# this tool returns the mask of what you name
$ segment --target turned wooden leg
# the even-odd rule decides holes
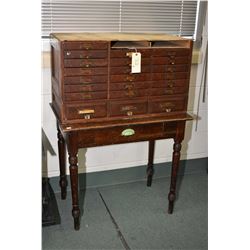
[[[174,202],[176,195],[176,187],[177,175],[179,166],[180,156],[181,145],[181,141],[175,140],[173,148],[174,152],[173,151],[172,162],[172,169],[171,178],[170,191],[168,195],[169,204],[168,209],[168,213],[172,215]]]
[[[154,155],[154,150],[155,142],[156,141],[152,140],[150,141],[149,142],[149,150],[148,159],[147,176],[147,186],[151,186],[152,182],[152,178],[154,173],[153,161]]]
[[[69,152],[69,156],[70,172],[71,187],[72,197],[72,215],[74,219],[74,228],[75,230],[79,230],[80,228],[80,213],[78,197],[78,168],[77,163],[78,161],[77,156],[77,152],[73,153]]]
[[[57,132],[58,140],[58,147],[59,157],[60,175],[60,179],[59,184],[61,188],[61,199],[66,199],[67,188],[67,184],[66,169],[66,157],[65,152],[66,154],[66,148],[64,139],[60,131],[59,127],[57,127],[58,133]]]

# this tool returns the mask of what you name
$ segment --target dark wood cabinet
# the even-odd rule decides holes
[[[57,118],[60,167],[60,184],[62,192],[62,198],[65,199],[67,182],[65,172],[65,146],[67,145],[69,157],[73,207],[74,229],[79,229],[80,223],[79,219],[80,211],[78,200],[78,177],[77,154],[79,148],[140,141],[149,141],[149,159],[147,171],[148,177],[147,186],[152,184],[153,168],[154,140],[160,139],[174,138],[174,144],[171,183],[169,195],[169,213],[172,213],[175,196],[176,180],[180,156],[181,144],[184,137],[185,127],[185,122],[192,119],[187,110],[189,83],[192,53],[192,41],[178,37],[164,34],[139,34],[117,33],[94,33],[60,34],[51,34],[52,108]],[[140,73],[131,73],[132,58],[136,52],[141,54]]]

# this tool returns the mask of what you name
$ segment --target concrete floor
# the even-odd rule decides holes
[[[183,176],[179,176],[178,188],[179,192],[176,200],[173,215],[168,215],[167,210],[168,201],[167,198],[170,182],[170,178],[161,178],[153,180],[152,187],[146,187],[146,182],[142,181],[96,188],[90,188],[80,193],[80,207],[84,209],[84,214],[81,219],[81,227],[79,231],[74,231],[73,226],[73,220],[71,214],[71,196],[69,191],[67,200],[60,200],[60,194],[56,194],[59,210],[61,217],[61,224],[42,228],[42,239],[43,249],[110,249],[167,249],[171,250],[188,249],[196,250],[207,249],[208,241],[207,231],[208,223],[208,212],[207,207],[208,197],[207,182],[208,176],[204,173],[202,174],[191,174]],[[107,208],[110,212],[114,220],[112,220]]]

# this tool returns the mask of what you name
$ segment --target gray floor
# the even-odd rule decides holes
[[[102,196],[120,231],[126,243],[130,249],[190,249],[194,250],[207,249],[207,218],[207,174],[194,174],[179,177],[179,183],[178,187],[179,191],[177,199],[175,203],[174,212],[172,215],[167,214],[167,196],[170,182],[170,178],[154,179],[152,187],[146,187],[145,181],[88,189],[84,192],[80,192],[80,198],[81,208],[84,208],[84,214],[81,220],[81,227],[80,231],[73,231],[73,220],[71,214],[71,201],[70,192],[68,192],[68,196],[66,201],[60,200],[60,195],[56,194],[59,210],[61,217],[61,224],[43,228],[42,233],[42,239],[43,249],[126,249],[108,212],[101,197]]]

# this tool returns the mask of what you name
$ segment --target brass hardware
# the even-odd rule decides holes
[[[171,108],[167,108],[166,111],[167,112],[171,112]]]
[[[67,52],[66,54],[67,56],[71,55],[71,52]]]
[[[126,56],[131,57],[132,57],[132,53],[134,52],[128,52],[127,51]]]
[[[134,83],[129,83],[131,84],[125,84],[124,87],[125,89],[129,89],[130,90],[134,87]]]
[[[86,58],[89,59],[89,56],[87,54]]]
[[[89,47],[84,48],[87,50],[89,50]]]
[[[168,103],[162,103],[160,104],[160,108],[164,109],[172,107],[174,107],[176,106],[172,103],[166,102]]]
[[[170,63],[173,65],[176,63],[173,61]]]
[[[90,119],[90,115],[89,114],[85,114],[87,115],[84,115],[85,120],[86,119]]]
[[[171,88],[173,87],[173,84],[168,84],[167,86]]]
[[[134,77],[128,76],[126,78],[127,81],[133,81],[134,79]]]
[[[132,116],[133,114],[133,112],[132,111],[128,111],[127,114],[128,116]]]
[[[170,90],[165,90],[165,93],[168,94],[173,94],[173,90],[172,89]]]
[[[122,131],[121,135],[124,136],[131,136],[135,134],[135,131],[134,130],[129,128],[130,129],[126,129]]]
[[[91,65],[87,64],[84,66],[88,67]]]
[[[131,106],[127,105],[129,106],[123,106],[121,109],[121,111],[125,111],[136,110],[137,108],[137,107],[130,105]]]
[[[126,96],[133,97],[135,96],[135,94],[134,90],[128,89],[128,92],[126,92]]]
[[[78,114],[91,114],[95,113],[95,110],[93,109],[83,109],[85,110],[80,110],[79,109]]]

